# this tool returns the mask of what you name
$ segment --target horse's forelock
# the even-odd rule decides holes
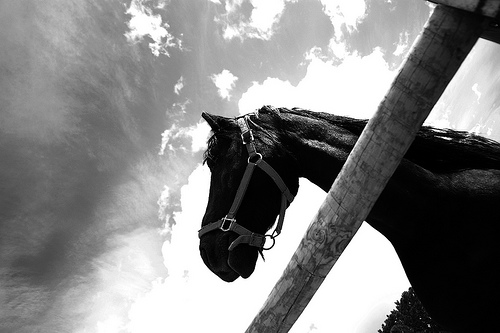
[[[222,128],[212,133],[212,135],[208,138],[207,143],[207,148],[203,155],[203,163],[206,163],[208,159],[215,161],[217,158],[218,152],[216,152],[219,144],[224,140],[235,142],[240,138],[240,134],[238,128],[234,127],[235,128]]]
[[[215,133],[211,135],[207,141],[207,148],[203,154],[203,164],[205,164],[209,159],[211,160],[215,160],[216,156],[214,156],[213,151],[214,147],[217,143],[217,138],[215,134]]]

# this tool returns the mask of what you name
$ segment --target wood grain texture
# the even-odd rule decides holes
[[[246,333],[288,332],[302,312],[364,220],[413,140],[421,125],[429,113],[479,37],[486,23],[480,16],[461,11],[445,6],[437,6],[427,24],[374,116],[369,122],[307,231],[282,276],[276,284],[262,308],[248,328]],[[336,301],[333,294],[331,300]]]
[[[500,0],[428,0],[434,3],[448,6],[467,11],[475,13],[481,15],[493,18],[500,18]]]

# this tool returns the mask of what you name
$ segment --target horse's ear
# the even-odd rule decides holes
[[[264,113],[273,114],[278,114],[280,113],[279,109],[274,107],[270,105],[265,105],[259,109],[258,112],[261,113],[266,114]]]
[[[229,119],[224,117],[211,114],[204,112],[202,112],[202,118],[208,123],[211,128],[213,132],[216,132],[227,126],[226,123],[227,123]]]

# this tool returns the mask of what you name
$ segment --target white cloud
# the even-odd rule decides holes
[[[370,118],[388,90],[396,72],[390,70],[379,49],[375,49],[372,54],[362,57],[356,54],[347,55],[342,63],[338,65],[332,62],[319,59],[313,54],[308,55],[311,60],[308,66],[306,74],[296,87],[287,82],[274,78],[269,78],[261,83],[254,82],[252,86],[243,94],[238,104],[240,113],[244,114],[260,107],[265,104],[269,104],[277,106],[308,108],[312,110],[333,113],[340,115],[348,115],[360,118]]]
[[[249,38],[257,38],[265,40],[269,40],[273,35],[275,26],[280,20],[287,2],[292,2],[297,0],[248,0],[253,8],[250,16],[248,20],[243,20],[239,13],[245,0],[228,0],[225,4],[226,13],[215,20],[224,25],[223,32],[223,37],[226,39],[238,38],[242,39]],[[351,32],[355,30],[358,24],[366,15],[366,4],[364,0],[321,0],[325,12],[330,18],[335,30],[335,39],[339,41],[345,38],[343,31]]]
[[[158,0],[158,4],[157,4],[156,8],[161,9],[165,9],[170,2],[172,0]]]
[[[269,34],[271,30],[274,23],[279,19],[284,8],[285,4],[283,0],[276,0],[272,1],[266,0],[252,0],[251,2],[254,7],[251,17],[250,22],[251,26],[255,27],[258,31],[262,31],[263,35]]]
[[[434,107],[432,111],[426,119],[423,125],[430,126],[441,128],[453,128],[449,118],[452,113],[452,111],[448,106],[441,98]]]
[[[337,41],[339,41],[345,38],[343,30],[345,30],[349,33],[355,30],[358,24],[366,15],[366,4],[364,0],[321,0],[322,5],[323,3],[325,13],[329,16],[333,26],[334,26],[334,35]]]
[[[399,37],[399,41],[396,48],[392,55],[399,56],[403,55],[407,53],[410,47],[409,40],[409,32],[405,31],[400,33]]]
[[[208,167],[200,164],[191,174],[188,179],[188,183],[181,188],[181,212],[175,212],[176,225],[173,228],[173,234],[171,242],[165,242],[162,249],[165,265],[167,268],[170,276],[183,277],[185,269],[196,272],[199,267],[190,267],[194,264],[202,263],[199,256],[197,230],[201,227],[201,222],[208,199],[210,173]],[[182,253],[186,255],[176,255]]]
[[[169,56],[168,48],[175,48],[182,49],[182,41],[176,38],[167,30],[169,27],[168,23],[163,23],[160,15],[154,15],[152,9],[146,6],[147,0],[132,0],[126,13],[132,16],[128,24],[129,30],[125,35],[128,41],[132,43],[136,43],[142,41],[146,35],[148,36],[154,41],[148,45],[152,53],[156,56],[162,54]]]
[[[151,288],[150,283],[158,274],[160,270],[156,256],[158,252],[157,246],[159,239],[157,230],[142,228],[125,234],[112,237],[104,245],[113,249],[92,262],[94,274],[88,281],[96,281],[91,290],[87,290],[85,296],[80,296],[78,306],[86,306],[92,309],[91,313],[85,319],[83,331],[105,333],[123,332],[126,325],[126,315],[129,310],[129,305],[140,295],[147,294]],[[75,296],[69,293],[68,298],[75,303]]]
[[[476,83],[471,87],[473,88],[471,88],[475,95],[476,95],[477,99],[477,102],[478,104],[481,98],[482,94],[479,90],[478,87],[479,86],[478,83]]]
[[[174,87],[174,93],[178,95],[179,95],[184,86],[184,78],[182,75],[177,82]]]
[[[138,332],[202,332],[214,314],[213,310],[219,312],[227,301],[218,299],[216,293],[223,284],[205,268],[199,255],[197,232],[199,228],[208,197],[209,175],[208,167],[200,165],[191,175],[188,180],[188,184],[181,189],[181,212],[175,213],[176,224],[173,228],[171,241],[164,243],[162,251],[164,259],[164,263],[168,270],[168,277],[163,280],[155,280],[152,285],[151,291],[135,301],[129,312],[129,319],[128,330],[133,333]],[[208,310],[207,302],[220,308]]]
[[[123,329],[123,325],[122,320],[117,316],[113,316],[113,315],[108,318],[104,320],[97,323],[97,333],[106,333],[119,332]]]
[[[329,44],[329,49],[332,54],[338,59],[341,60],[348,56],[350,54],[347,50],[347,46],[344,40],[336,40],[335,38],[331,38]]]
[[[158,154],[163,156],[167,147],[169,151],[175,151],[175,150],[174,146],[170,142],[171,140],[180,137],[182,132],[178,129],[177,125],[174,122],[170,128],[165,130],[162,134],[162,137],[160,150]]]
[[[223,32],[223,37],[226,39],[238,38],[242,39],[247,38],[257,38],[266,40],[270,39],[273,33],[273,27],[280,19],[284,9],[286,0],[248,0],[252,7],[251,15],[248,20],[244,21],[239,13],[245,0],[228,0],[225,5],[226,13],[216,20],[224,25]]]
[[[194,126],[189,127],[187,134],[191,139],[191,152],[198,152],[202,150],[206,149],[207,139],[209,135],[211,129],[209,125],[204,121],[202,121]]]
[[[253,84],[242,96],[238,104],[240,114],[245,114],[253,111],[266,104],[278,106],[289,107],[298,106],[297,96],[293,94],[297,89],[288,81],[283,81],[279,79],[268,77],[261,85],[257,82],[253,82]]]
[[[169,187],[165,185],[163,190],[160,195],[157,202],[158,206],[158,219],[162,221],[167,221],[168,219],[168,215],[166,211],[167,210],[170,196],[170,189]]]
[[[174,152],[178,149],[180,149],[194,153],[198,152],[206,148],[206,142],[210,131],[210,127],[204,120],[195,125],[186,127],[178,127],[176,123],[172,124],[170,128],[165,130],[162,134],[162,137],[159,155],[164,155],[166,150]],[[191,143],[190,148],[186,147],[185,142],[190,141]]]
[[[224,99],[230,100],[231,96],[230,93],[234,87],[236,81],[239,79],[228,70],[224,69],[221,73],[212,75],[211,77],[212,81],[218,89],[218,92],[221,98]]]

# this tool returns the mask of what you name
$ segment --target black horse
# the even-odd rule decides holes
[[[500,247],[497,242],[500,235],[500,143],[464,132],[423,127],[370,213],[366,221],[385,236],[394,246],[411,284],[422,303],[433,319],[456,332],[498,331],[497,317],[500,312],[500,290],[497,285],[500,281]],[[300,109],[275,108],[266,106],[254,114],[236,120],[204,113],[203,117],[213,129],[213,135],[209,140],[205,160],[212,173],[208,204],[200,232],[200,253],[206,265],[224,281],[231,282],[241,276],[247,279],[254,270],[265,232],[271,228],[280,212],[285,189],[277,185],[276,179],[260,167],[249,177],[244,175],[247,166],[263,160],[280,176],[290,194],[289,202],[297,192],[299,177],[305,177],[324,190],[328,191],[366,124],[366,121]],[[245,233],[254,233],[258,241],[248,240],[235,245],[235,240]],[[230,219],[223,219],[231,209],[234,214]],[[250,135],[241,136],[241,131],[250,130]],[[246,192],[238,189],[247,186]],[[235,201],[239,201],[234,212]]]

